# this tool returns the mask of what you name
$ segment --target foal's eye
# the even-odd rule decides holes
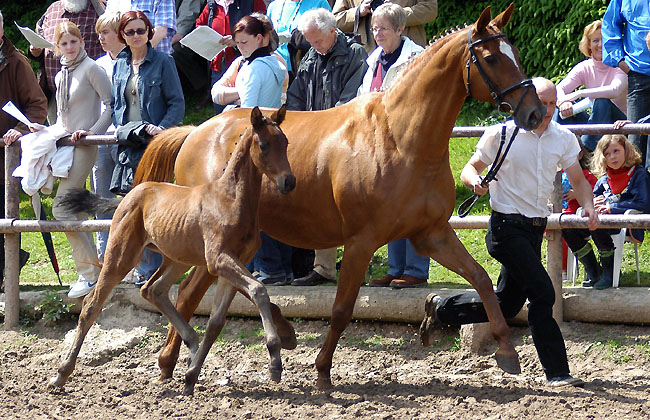
[[[270,145],[267,143],[269,142],[260,142],[259,145],[260,149],[262,153],[266,153],[270,148]]]

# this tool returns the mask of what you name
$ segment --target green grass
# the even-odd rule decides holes
[[[50,285],[58,284],[45,249],[40,233],[23,233],[22,238],[22,248],[31,253],[28,263],[21,271],[21,285],[27,286]],[[450,163],[456,183],[456,207],[472,194],[460,183],[459,176],[462,169],[474,151],[478,138],[451,138],[450,143]],[[486,270],[495,284],[501,266],[488,255],[484,242],[485,230],[464,230],[457,230],[457,235],[469,252]],[[488,105],[472,101],[465,105],[456,125],[462,126],[495,124],[503,118]],[[69,284],[76,280],[76,273],[70,254],[70,248],[64,233],[55,231],[52,235],[64,285]],[[432,287],[464,288],[469,286],[466,280],[441,266],[432,259],[429,271],[429,282]],[[625,246],[621,279],[621,286],[637,286],[633,247]],[[199,124],[212,116],[214,112],[210,106],[197,109],[191,97],[186,106],[186,116],[182,124]],[[383,277],[388,272],[387,255],[387,247],[383,246],[374,254],[371,275],[366,274],[366,281]],[[641,278],[641,286],[650,287],[650,239],[639,247]],[[20,218],[33,219],[34,215],[26,195],[21,193]],[[476,203],[470,215],[488,215],[490,211],[487,197],[483,197]],[[51,206],[54,195],[42,198],[46,212],[51,220]],[[339,258],[342,257],[343,249],[339,248]],[[543,258],[545,263],[545,243],[543,249]]]

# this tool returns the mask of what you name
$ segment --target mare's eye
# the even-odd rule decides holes
[[[487,64],[492,65],[496,64],[497,60],[497,58],[493,55],[489,55],[484,58]]]

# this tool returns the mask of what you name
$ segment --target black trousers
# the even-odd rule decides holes
[[[590,236],[597,248],[602,251],[606,251],[614,249],[613,241],[611,235],[620,232],[620,229],[598,229],[590,232],[588,229],[562,229],[562,235],[571,251],[576,252],[584,247],[587,243],[587,238]]]
[[[497,285],[496,296],[505,318],[512,318],[519,312],[528,298],[528,321],[535,347],[547,378],[569,375],[569,369],[564,341],[558,325],[551,314],[555,298],[552,282],[541,261],[541,245],[546,223],[544,219],[529,219],[519,215],[507,215],[493,211],[485,241],[489,254],[502,264]],[[488,318],[477,292],[455,295],[444,300],[438,310],[439,319],[445,324],[452,325],[487,322]]]

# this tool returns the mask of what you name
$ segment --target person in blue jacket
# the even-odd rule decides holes
[[[643,117],[650,114],[650,54],[644,38],[650,29],[650,2],[646,0],[612,0],[609,4],[603,17],[601,32],[603,40],[603,62],[612,67],[618,67],[628,75],[627,118],[636,123]],[[650,167],[649,155],[647,151],[647,136],[631,135],[629,140],[640,150],[642,162],[646,168]]]
[[[650,212],[650,174],[641,164],[641,158],[637,149],[623,134],[604,135],[599,142],[592,158],[592,172],[602,174],[594,187],[594,205],[597,212],[601,214],[622,214],[631,209],[646,213]],[[567,229],[563,231],[563,236],[569,248],[574,251],[584,265],[589,278],[589,284],[597,289],[604,289],[612,287],[613,281],[614,253],[614,246],[611,235],[617,233],[620,229],[598,229],[590,232],[585,229]],[[599,251],[600,265],[596,260],[590,245],[586,238],[590,235]],[[632,238],[638,241],[643,241],[643,230],[631,230]]]
[[[150,42],[154,34],[153,26],[143,11],[129,11],[122,15],[118,28],[118,39],[127,46],[118,54],[113,73],[112,96],[113,122],[119,137],[120,129],[128,123],[140,122],[149,139],[163,130],[178,125],[184,117],[185,103],[180,81],[173,58],[168,54],[155,50]],[[130,190],[133,174],[147,144],[118,145],[118,158],[111,183],[111,192],[125,194]],[[134,281],[137,286],[143,285],[162,263],[162,256],[145,248],[140,265],[134,270]],[[125,176],[124,171],[132,172]]]

